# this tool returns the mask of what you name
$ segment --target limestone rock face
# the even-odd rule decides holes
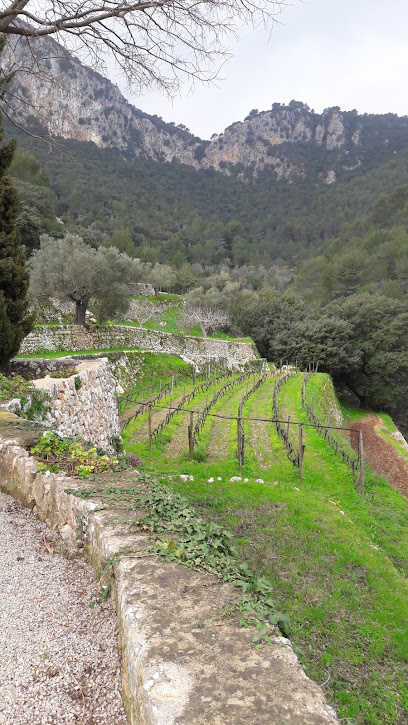
[[[252,111],[244,121],[234,123],[209,141],[196,137],[184,126],[165,122],[157,116],[149,116],[130,104],[115,85],[98,73],[84,65],[53,40],[46,38],[33,41],[35,53],[29,55],[23,39],[10,44],[2,60],[4,67],[22,69],[16,73],[12,88],[12,104],[17,122],[24,127],[37,124],[54,136],[95,143],[98,147],[117,149],[131,162],[139,158],[162,162],[176,162],[188,165],[198,170],[212,168],[251,183],[266,169],[270,169],[277,180],[292,183],[306,179],[335,184],[339,173],[352,171],[362,165],[367,135],[375,133],[376,147],[384,146],[392,153],[387,129],[406,129],[408,144],[408,119],[389,115],[382,121],[379,115],[371,125],[355,111],[343,112],[337,107],[327,109],[319,115],[303,103],[292,101],[286,106],[275,102],[269,111]],[[34,72],[25,71],[34,65]]]
[[[2,57],[5,68],[28,68],[34,72],[18,71],[12,84],[13,104],[16,120],[25,125],[29,124],[33,117],[46,130],[53,135],[85,142],[92,142],[101,148],[115,148],[125,152],[130,150],[133,157],[149,157],[157,161],[171,161],[175,158],[184,163],[198,166],[193,153],[201,141],[186,130],[173,124],[167,124],[157,117],[151,117],[138,110],[127,101],[115,85],[98,73],[83,64],[52,39],[46,38],[33,43],[37,55],[30,55],[23,40],[8,45]]]

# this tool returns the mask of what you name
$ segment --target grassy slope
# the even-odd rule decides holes
[[[282,443],[270,423],[246,423],[246,459],[242,474],[250,479],[247,483],[231,483],[228,479],[237,472],[233,423],[223,422],[226,428],[222,433],[219,423],[206,426],[200,439],[201,455],[205,458],[214,431],[223,440],[225,449],[218,459],[189,462],[184,455],[172,459],[169,450],[180,420],[173,422],[162,443],[158,443],[147,469],[172,476],[172,485],[193,500],[205,515],[226,525],[233,531],[245,558],[257,573],[266,575],[273,583],[280,607],[290,614],[292,625],[290,636],[303,653],[303,660],[308,673],[324,686],[328,698],[336,707],[340,717],[357,724],[408,723],[407,661],[408,585],[408,502],[380,477],[366,470],[366,492],[363,499],[356,491],[350,474],[321,437],[312,428],[305,431],[304,480],[299,487],[297,471],[286,457]],[[300,404],[301,378],[299,374],[283,387],[280,406],[296,420],[307,421]],[[272,382],[263,385],[249,400],[244,411],[246,416],[270,417]],[[323,407],[319,412],[324,415],[331,392],[327,377],[319,374],[308,383],[308,390]],[[216,408],[224,414],[232,413],[239,396],[237,391],[222,400]],[[195,481],[181,484],[176,473],[193,473]],[[266,484],[254,482],[260,474]],[[223,480],[208,483],[210,476]],[[137,452],[144,454],[142,441]]]

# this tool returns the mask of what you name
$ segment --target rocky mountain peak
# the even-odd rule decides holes
[[[41,127],[53,135],[94,143],[100,148],[116,148],[129,158],[147,158],[159,162],[179,162],[200,169],[213,168],[227,174],[233,174],[246,181],[252,181],[269,169],[278,180],[296,181],[314,176],[323,183],[334,184],[339,174],[349,173],[361,167],[368,136],[370,142],[392,154],[394,142],[384,137],[384,126],[371,120],[385,117],[359,116],[356,111],[343,112],[337,107],[327,109],[319,115],[302,102],[292,101],[287,105],[276,103],[267,111],[252,110],[244,121],[233,123],[221,134],[213,136],[210,141],[204,141],[190,133],[186,127],[165,122],[160,117],[147,115],[129,103],[114,84],[100,74],[84,65],[52,39],[37,40],[34,54],[29,54],[23,40],[9,45],[5,59],[8,67],[20,69],[16,74],[12,89],[15,116],[21,125]],[[398,148],[402,137],[408,144],[408,120],[389,114],[385,119]]]

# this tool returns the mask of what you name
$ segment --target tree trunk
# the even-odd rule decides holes
[[[76,301],[75,314],[74,324],[86,326],[86,317],[87,303],[83,301]]]
[[[205,327],[202,323],[200,323],[200,327],[204,338],[208,337],[207,336],[207,331]]]
[[[155,286],[154,289],[156,299],[159,299],[159,292],[160,288]]]

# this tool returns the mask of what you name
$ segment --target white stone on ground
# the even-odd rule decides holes
[[[82,558],[72,559],[59,552],[64,545],[55,532],[50,530],[31,512],[18,504],[10,497],[0,492],[0,725],[126,725],[127,721],[121,697],[121,681],[116,616],[108,599],[102,612],[98,606],[91,610],[89,606],[92,595],[99,589],[91,567]],[[47,553],[43,540],[44,534],[48,542],[56,540],[54,556]]]
[[[230,478],[230,482],[241,482],[243,478],[235,476]]]
[[[221,477],[217,477],[217,481],[222,481],[222,478]]]
[[[263,484],[264,482],[264,480],[260,478],[256,479],[256,482],[259,483]]]
[[[214,482],[214,478],[212,477],[211,476],[208,480],[208,483],[210,483]]]

